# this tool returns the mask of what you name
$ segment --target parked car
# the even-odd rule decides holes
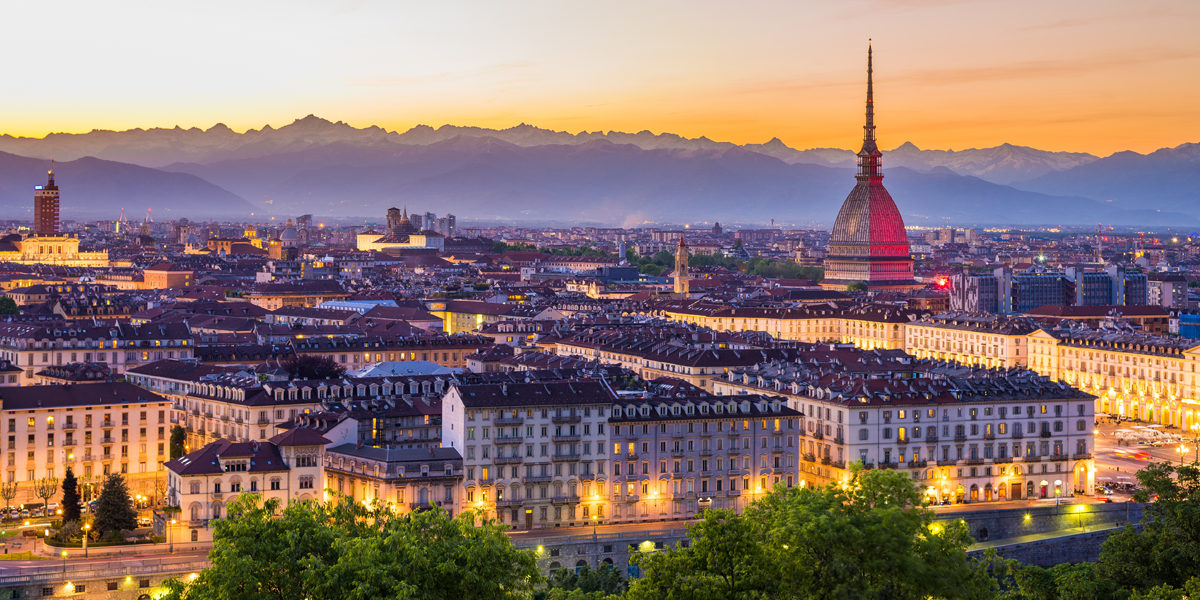
[[[138,517],[137,522],[139,527],[150,527],[152,524],[152,519],[149,517]]]

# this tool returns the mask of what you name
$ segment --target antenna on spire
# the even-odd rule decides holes
[[[882,177],[880,161],[881,153],[878,149],[875,137],[875,130],[873,100],[873,50],[871,41],[869,38],[868,50],[867,87],[863,146],[858,154],[859,160],[859,172],[855,177],[863,181],[877,180]]]

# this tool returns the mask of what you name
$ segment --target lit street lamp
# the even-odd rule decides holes
[[[1179,454],[1179,463],[1182,467],[1184,457],[1189,451],[1188,447],[1181,443],[1176,449]]]
[[[91,524],[85,524],[83,527],[84,533],[83,531],[82,549],[83,547],[84,556],[87,557],[88,555],[88,549],[87,551],[89,534],[90,534]]]
[[[173,538],[171,534],[172,532],[173,526],[178,521],[175,519],[171,519],[170,523],[167,527],[167,535],[169,547],[169,553],[173,553]]]
[[[67,565],[68,552],[65,550],[61,551],[61,555],[63,559],[63,571],[64,575],[66,573]]]

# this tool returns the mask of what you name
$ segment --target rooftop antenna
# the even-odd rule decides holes
[[[1102,224],[1098,223],[1097,232],[1097,253],[1096,257],[1099,264],[1103,264],[1102,253]]]

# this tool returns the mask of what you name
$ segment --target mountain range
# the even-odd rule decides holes
[[[0,136],[0,214],[18,219],[31,213],[31,186],[44,179],[45,157],[68,161],[57,166],[64,199],[63,218],[113,216],[122,206],[133,215],[151,207],[157,215],[209,217],[259,214],[381,217],[388,206],[407,204],[413,210],[454,213],[471,220],[543,221],[548,220],[633,224],[649,221],[719,220],[729,222],[830,223],[853,182],[854,152],[834,148],[793,149],[779,140],[742,145],[666,133],[558,132],[524,124],[506,129],[421,125],[401,133],[374,127],[359,128],[309,115],[283,127],[236,132],[226,126],[52,134],[40,139]],[[1200,207],[1193,200],[1200,178],[1200,144],[1186,144],[1145,155],[1125,151],[1104,158],[1084,153],[1054,152],[1007,144],[985,149],[923,150],[908,142],[884,153],[885,181],[909,224],[1095,224],[1192,226],[1200,222]]]

